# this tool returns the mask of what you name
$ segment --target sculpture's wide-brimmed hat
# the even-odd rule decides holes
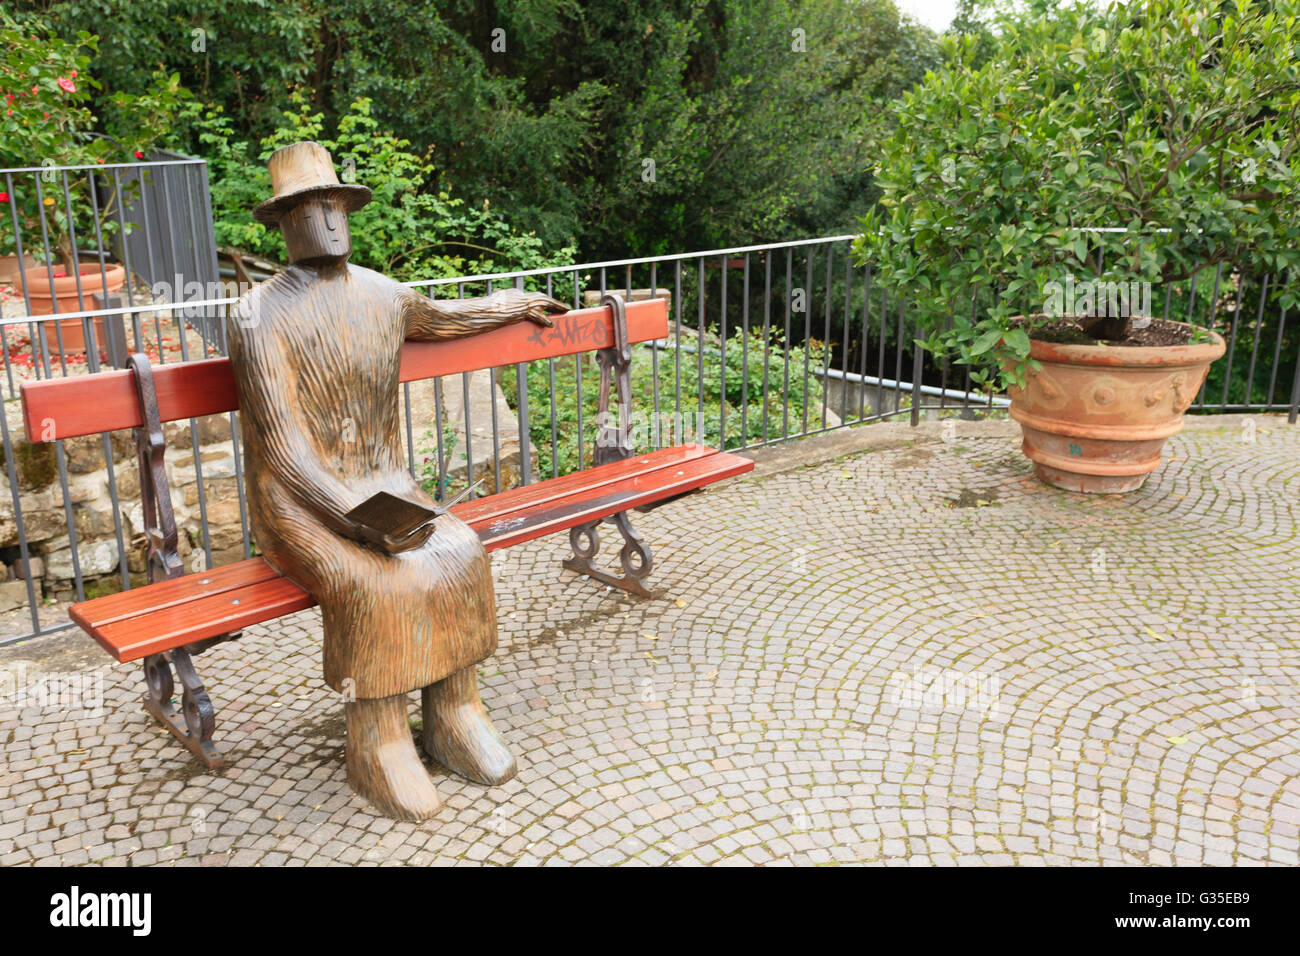
[[[304,141],[280,148],[271,155],[268,165],[274,196],[254,208],[254,218],[265,225],[277,225],[284,214],[302,202],[312,199],[332,200],[338,203],[347,214],[360,208],[371,200],[371,190],[366,186],[339,182],[329,151],[316,142]]]

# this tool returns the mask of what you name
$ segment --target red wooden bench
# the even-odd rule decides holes
[[[257,557],[197,573],[183,574],[176,548],[177,534],[165,475],[162,423],[238,410],[238,398],[230,361],[225,358],[152,366],[138,354],[128,369],[23,383],[21,388],[27,440],[50,441],[128,428],[135,429],[149,554],[150,584],[72,605],[69,616],[119,662],[145,660],[146,708],[211,768],[225,762],[212,740],[216,712],[190,658],[217,643],[238,637],[241,629],[313,606],[312,596]],[[751,460],[691,443],[637,455],[630,442],[630,344],[667,337],[667,306],[662,299],[625,304],[618,297],[606,297],[601,306],[554,316],[552,329],[523,322],[472,337],[438,343],[406,342],[399,374],[403,382],[597,350],[601,368],[600,421],[593,468],[457,504],[450,510],[476,530],[489,552],[567,529],[574,554],[563,565],[598,580],[648,597],[656,595],[644,582],[654,563],[650,549],[630,526],[628,510],[668,499],[753,469]],[[614,524],[623,536],[622,575],[609,574],[592,564],[600,543],[596,527],[603,521]],[[181,715],[174,710],[172,666],[183,683]],[[621,413],[610,418],[612,389]]]

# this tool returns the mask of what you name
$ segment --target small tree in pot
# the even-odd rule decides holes
[[[1002,22],[989,60],[975,64],[980,46],[972,37],[945,41],[950,66],[929,75],[897,104],[897,131],[886,144],[879,164],[880,208],[865,219],[855,250],[885,284],[912,301],[926,349],[969,365],[977,385],[1008,388],[1040,478],[1075,491],[1121,491],[1136,488],[1157,465],[1163,441],[1181,427],[1182,416],[1224,344],[1218,334],[1150,317],[1151,292],[1222,262],[1244,271],[1286,273],[1300,263],[1300,9],[1295,1],[1152,0],[1097,9],[1083,4],[1026,22]],[[1298,301],[1295,286],[1275,283],[1275,297],[1286,307]]]
[[[126,279],[123,268],[102,262],[110,239],[121,229],[122,194],[138,187],[137,177],[130,177],[113,191],[96,190],[96,166],[141,160],[150,146],[168,134],[177,105],[187,94],[176,75],[155,75],[145,93],[117,92],[106,98],[103,117],[91,108],[91,93],[100,88],[89,72],[98,38],[82,31],[74,41],[58,37],[38,17],[19,22],[0,12],[0,169],[50,168],[39,173],[12,173],[0,183],[0,251],[16,253],[15,220],[26,256],[39,253],[48,236],[52,261],[25,270],[22,281],[36,315],[77,309],[79,287],[84,297],[99,291],[114,291]],[[81,348],[80,320],[69,320],[67,346]],[[87,253],[97,260],[91,265],[79,261]],[[65,173],[57,167],[75,167]]]

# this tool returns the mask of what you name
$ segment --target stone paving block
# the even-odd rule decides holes
[[[418,827],[378,817],[346,787],[342,709],[319,679],[320,614],[311,610],[258,627],[201,658],[231,767],[207,773],[139,711],[138,668],[101,665],[106,713],[92,722],[41,708],[0,709],[0,865],[683,865],[873,864],[877,865],[1300,864],[1300,566],[1294,488],[1300,429],[1270,428],[1247,445],[1236,429],[1187,431],[1169,440],[1167,461],[1138,493],[1102,498],[1065,494],[1037,483],[1013,439],[964,433],[959,421],[953,438],[724,483],[633,518],[654,549],[665,598],[648,602],[596,587],[559,568],[564,536],[543,539],[494,555],[501,642],[480,670],[485,703],[520,761],[518,779],[490,791],[429,765],[445,804],[436,819]],[[40,654],[37,642],[5,652]]]

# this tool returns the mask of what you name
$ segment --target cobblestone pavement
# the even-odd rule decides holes
[[[431,767],[446,805],[435,819],[417,827],[373,814],[344,782],[342,706],[319,681],[319,619],[312,611],[257,629],[199,659],[219,707],[218,737],[233,759],[225,773],[207,773],[141,712],[137,666],[97,666],[76,675],[103,690],[103,716],[33,704],[40,680],[27,675],[27,709],[0,711],[0,863],[223,864],[385,863],[834,864],[1300,863],[1300,730],[1296,688],[1300,645],[1300,430],[1263,419],[1259,432],[1192,430],[1170,441],[1167,465],[1140,493],[1102,499],[1061,493],[1036,483],[1014,440],[961,422],[949,437],[729,482],[636,519],[655,549],[668,598],[645,602],[610,593],[557,568],[567,542],[561,535],[496,555],[502,646],[480,670],[485,701],[521,764],[516,781],[488,790]]]

